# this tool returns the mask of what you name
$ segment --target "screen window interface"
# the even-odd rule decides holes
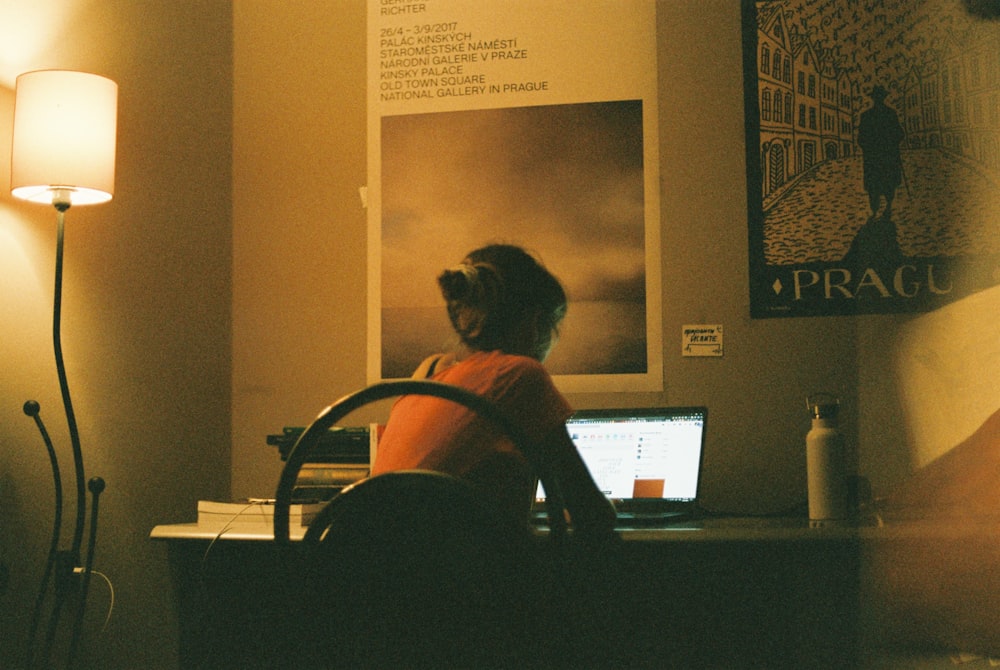
[[[705,417],[697,414],[662,417],[571,419],[567,424],[568,431],[597,485],[607,497],[614,500],[643,499],[661,499],[679,501],[695,500],[697,491]],[[539,486],[536,498],[544,501],[544,489]]]

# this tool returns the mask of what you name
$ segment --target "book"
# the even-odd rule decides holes
[[[274,515],[274,499],[249,499],[231,502],[206,500],[198,500],[198,524],[204,526],[217,526],[221,527],[249,523],[273,525]],[[324,506],[326,502],[292,503],[289,509],[289,522],[292,527],[298,526],[307,527]]]
[[[299,472],[296,479],[296,486],[314,485],[343,486],[351,484],[368,477],[370,470],[368,464],[339,464],[335,465],[323,463],[310,463],[304,465]]]

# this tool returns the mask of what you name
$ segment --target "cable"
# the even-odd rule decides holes
[[[253,507],[261,507],[264,503],[258,500],[252,500],[244,507],[229,518],[220,530],[212,539],[206,549],[202,557],[201,566],[201,574],[204,578],[204,568],[210,553],[215,544],[232,526],[236,519],[237,519]]]
[[[113,584],[108,576],[102,572],[95,570],[91,573],[102,578],[108,587],[109,593],[109,602],[107,614],[101,629],[102,634],[106,631],[112,616],[115,605],[115,592]]]

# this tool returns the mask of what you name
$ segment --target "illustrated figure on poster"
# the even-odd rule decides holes
[[[882,198],[885,198],[885,207],[882,217],[885,221],[891,220],[892,205],[896,190],[901,185],[903,178],[900,145],[904,137],[904,132],[895,110],[885,104],[887,90],[880,85],[875,85],[870,94],[872,106],[860,115],[857,141],[863,153],[863,184],[868,196],[873,220],[877,217]]]

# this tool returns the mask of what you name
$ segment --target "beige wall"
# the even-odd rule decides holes
[[[883,488],[946,452],[970,435],[992,414],[1000,408],[1000,333],[995,324],[1000,305],[1000,289],[994,287],[928,314],[891,319],[884,317],[859,320],[859,402],[863,409],[860,426],[862,438],[861,470]]]
[[[365,216],[357,190],[365,181],[365,23],[363,2],[283,2],[279,12],[272,1],[234,2],[234,171],[233,394],[233,493],[237,496],[273,495],[281,468],[276,449],[266,445],[265,438],[289,425],[306,425],[329,401],[365,384]]]
[[[231,146],[231,7],[223,1],[46,0],[0,5],[0,324],[0,560],[10,571],[10,584],[0,597],[0,667],[20,667],[29,617],[48,547],[53,507],[52,481],[44,444],[21,404],[36,398],[59,454],[65,494],[63,548],[68,548],[75,514],[73,468],[52,353],[51,329],[55,231],[54,209],[12,201],[8,188],[14,78],[23,71],[52,67],[92,71],[116,80],[120,88],[116,193],[111,204],[70,209],[66,221],[62,339],[88,476],[105,478],[95,567],[115,584],[115,611],[104,635],[99,634],[110,601],[103,579],[93,578],[80,667],[127,668],[176,667],[176,621],[171,610],[165,547],[147,540],[152,526],[165,520],[194,519],[194,500],[228,495],[230,426]]]
[[[308,421],[330,401],[365,384],[365,216],[356,189],[365,183],[365,33],[364,2],[336,2],[337,12],[311,2],[286,3],[284,12],[273,13],[266,2],[240,2],[235,5],[233,493],[259,496],[273,490],[281,464],[264,444],[265,435]],[[626,404],[708,404],[712,415],[705,476],[709,503],[720,508],[753,511],[789,508],[804,497],[805,394],[830,388],[846,396],[848,420],[855,414],[854,321],[845,319],[752,322],[748,315],[745,182],[740,13],[734,2],[713,2],[665,2],[658,5],[660,80],[665,390],[661,393],[575,394],[569,399],[578,407]],[[727,352],[723,359],[682,359],[679,334],[684,323],[724,323]],[[382,410],[357,416],[360,423],[385,416]]]
[[[737,2],[713,0],[657,3],[662,194],[663,324],[665,389],[662,393],[574,394],[569,399],[578,407],[630,404],[708,404],[711,414],[705,481],[707,503],[717,509],[751,512],[786,510],[805,499],[804,435],[809,425],[804,396],[821,389],[842,395],[843,423],[860,470],[882,492],[974,430],[1000,399],[986,372],[997,369],[998,335],[987,330],[955,348],[948,325],[974,316],[983,327],[995,296],[984,294],[931,315],[751,320],[749,314],[740,10]],[[233,493],[258,496],[272,491],[281,466],[263,439],[284,426],[307,423],[324,405],[365,384],[365,216],[356,189],[365,183],[365,3],[345,0],[331,3],[289,2],[279,14],[266,2],[240,2],[235,5]],[[723,359],[685,359],[680,356],[679,331],[685,323],[722,323],[726,329],[726,353]],[[357,423],[385,417],[385,406],[357,416]]]

